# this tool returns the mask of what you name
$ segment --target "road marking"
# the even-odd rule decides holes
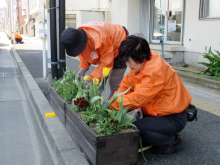
[[[218,116],[220,116],[220,107],[213,105],[197,99],[193,98],[192,99],[191,103],[196,106],[196,107],[205,111],[209,112]]]

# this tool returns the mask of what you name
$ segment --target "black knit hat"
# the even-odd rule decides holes
[[[77,56],[85,49],[87,42],[88,39],[87,36],[86,32],[82,29],[78,29],[69,28],[65,29],[61,35],[60,41],[64,46],[66,50],[67,55],[76,57]]]

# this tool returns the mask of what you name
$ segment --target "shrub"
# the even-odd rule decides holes
[[[198,64],[201,64],[207,67],[208,68],[202,71],[202,72],[211,74],[212,76],[219,77],[220,75],[220,52],[216,50],[214,51],[218,54],[214,54],[211,49],[211,46],[207,52],[207,47],[205,47],[206,53],[202,56],[210,61],[208,62],[210,63],[202,62],[198,62]]]

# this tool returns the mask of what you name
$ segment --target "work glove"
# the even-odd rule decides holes
[[[106,108],[107,105],[109,101],[108,101],[104,104],[104,108]]]
[[[82,68],[78,71],[77,76],[77,77],[80,81],[81,80],[83,79],[86,72],[87,71],[83,68]]]
[[[90,77],[88,80],[84,81],[85,85],[88,86],[91,82],[92,84],[92,79]]]

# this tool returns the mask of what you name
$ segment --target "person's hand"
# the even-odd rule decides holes
[[[77,74],[78,75],[76,75],[79,80],[82,80],[83,79],[86,72],[86,70],[82,68],[81,68]]]
[[[107,105],[109,101],[108,101],[104,104],[104,108],[106,108]]]
[[[88,80],[84,81],[85,85],[88,86],[91,82],[92,84],[92,79],[89,78]]]

